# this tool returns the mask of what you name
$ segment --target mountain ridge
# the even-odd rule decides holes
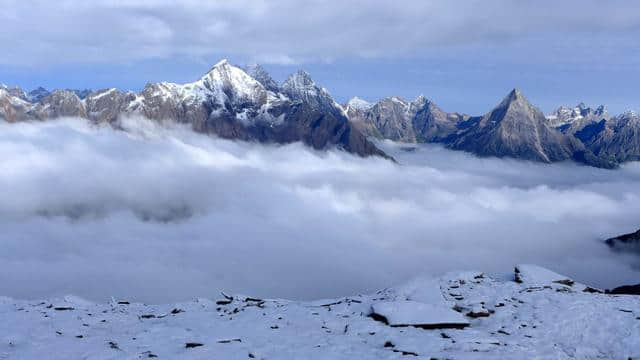
[[[614,168],[627,161],[640,160],[640,121],[636,113],[628,112],[612,117],[603,104],[593,109],[581,103],[574,107],[561,106],[546,116],[526,98],[520,89],[515,88],[489,112],[479,116],[444,111],[431,100],[421,95],[411,101],[393,95],[371,103],[356,96],[343,105],[338,104],[326,89],[317,85],[306,71],[298,70],[279,85],[260,65],[236,67],[223,58],[195,82],[180,84],[168,82],[148,83],[141,92],[123,91],[113,88],[94,91],[80,90],[47,90],[40,87],[27,93],[18,87],[0,86],[0,118],[7,121],[44,120],[64,116],[79,116],[97,123],[116,124],[120,116],[139,114],[154,120],[172,119],[178,122],[190,124],[195,131],[237,140],[283,143],[301,141],[317,149],[334,146],[362,156],[376,155],[389,158],[367,138],[386,139],[408,143],[440,143],[449,149],[466,151],[479,156],[509,157],[546,163],[572,161],[603,168]]]

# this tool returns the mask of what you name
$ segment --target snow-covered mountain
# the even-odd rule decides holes
[[[192,83],[180,84],[165,82],[147,84],[141,93],[123,92],[116,89],[104,89],[85,94],[69,90],[57,90],[47,95],[41,90],[33,94],[34,102],[30,102],[24,93],[16,95],[7,87],[0,89],[0,117],[10,122],[30,120],[42,120],[67,116],[82,117],[94,122],[116,125],[121,116],[141,115],[154,120],[171,120],[191,125],[195,131],[216,135],[225,138],[265,142],[285,143],[301,141],[317,149],[337,147],[362,156],[376,155],[387,156],[349,123],[341,106],[337,104],[326,90],[316,85],[307,73],[299,72],[291,76],[282,86],[278,86],[261,67],[252,67],[248,70],[256,77],[222,59],[201,78]]]
[[[28,93],[17,87],[0,86],[0,118],[10,122],[30,120],[43,120],[66,116],[84,117],[96,123],[108,123],[116,126],[121,116],[140,115],[156,120],[172,120],[191,125],[193,130],[226,138],[264,142],[286,143],[300,141],[318,149],[338,147],[362,156],[374,155],[387,156],[366,138],[388,139],[408,143],[441,143],[451,149],[467,151],[482,156],[510,157],[535,161],[552,162],[571,160],[597,167],[612,168],[623,162],[640,159],[640,127],[637,114],[630,112],[615,116],[609,115],[605,106],[591,108],[581,103],[574,107],[561,107],[546,117],[517,90],[512,91],[497,107],[481,117],[443,111],[433,101],[421,96],[412,101],[393,96],[371,103],[355,97],[343,105],[338,104],[326,89],[316,84],[307,72],[301,71],[294,73],[282,84],[277,84],[261,66],[255,65],[242,69],[222,60],[200,79],[186,84],[163,82],[147,84],[141,93],[105,89],[96,91],[56,90],[50,93],[43,87]]]
[[[113,300],[106,304],[93,303],[73,296],[39,301],[24,301],[0,297],[0,359],[150,358],[297,359],[403,359],[408,356],[430,359],[633,359],[640,357],[640,296],[607,294],[562,275],[534,265],[517,265],[514,273],[493,277],[475,271],[450,273],[438,278],[418,278],[398,287],[384,289],[372,294],[306,302],[223,295],[219,300],[202,299],[176,304],[150,305]]]
[[[550,125],[564,133],[574,133],[591,124],[596,123],[602,120],[606,120],[610,119],[607,109],[604,105],[601,105],[596,108],[587,107],[584,103],[581,103],[572,108],[564,106],[561,106],[552,113],[546,116]]]

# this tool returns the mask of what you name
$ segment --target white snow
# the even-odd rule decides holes
[[[351,109],[359,111],[366,111],[370,109],[375,105],[361,98],[357,97],[354,97],[348,101],[346,105],[346,110],[347,112],[350,108]]]
[[[422,326],[445,327],[451,325],[467,326],[469,323],[461,314],[454,311],[449,307],[445,307],[443,303],[435,304],[425,303],[405,300],[407,301],[379,302],[372,305],[373,313],[384,317],[390,326]]]
[[[640,296],[616,296],[579,291],[573,287],[553,283],[566,277],[533,265],[518,265],[519,271],[526,281],[518,284],[504,275],[493,278],[477,272],[450,273],[438,279],[417,279],[399,287],[379,291],[373,294],[310,302],[253,299],[245,296],[221,297],[218,303],[213,299],[198,299],[180,304],[150,305],[126,302],[120,299],[104,304],[93,303],[76,297],[38,301],[17,300],[0,297],[0,359],[67,359],[164,358],[209,359],[402,359],[409,354],[425,358],[482,359],[624,359],[640,357]],[[369,316],[373,310],[384,314],[392,325],[428,324],[458,321],[469,325],[463,329],[432,329],[390,326]],[[547,284],[550,280],[554,286],[535,287],[531,284]]]
[[[95,101],[116,91],[116,88],[111,88],[101,92],[92,94],[90,95],[90,99]]]

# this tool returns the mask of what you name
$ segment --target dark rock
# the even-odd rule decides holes
[[[231,339],[225,339],[219,340],[216,342],[223,344],[225,344],[235,342],[242,342],[242,340],[238,338],[235,338]]]
[[[628,285],[617,287],[609,291],[607,291],[608,294],[617,295],[640,295],[640,284],[635,284],[637,285]]]

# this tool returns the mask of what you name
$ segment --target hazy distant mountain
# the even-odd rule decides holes
[[[300,72],[291,76],[282,86],[278,86],[261,67],[253,67],[249,70],[256,78],[224,60],[217,64],[199,80],[184,85],[164,82],[147,84],[141,93],[123,92],[116,89],[105,89],[85,94],[81,92],[68,90],[57,90],[47,95],[42,89],[33,94],[32,103],[23,92],[19,93],[6,87],[0,88],[0,117],[10,122],[28,120],[42,120],[65,116],[83,117],[97,123],[108,123],[116,125],[120,116],[135,114],[158,120],[172,120],[189,124],[197,131],[226,138],[266,142],[286,143],[300,141],[318,149],[334,146],[362,156],[375,155],[388,157],[372,143],[348,121],[341,106],[336,103],[326,90],[317,86],[308,74]]]

